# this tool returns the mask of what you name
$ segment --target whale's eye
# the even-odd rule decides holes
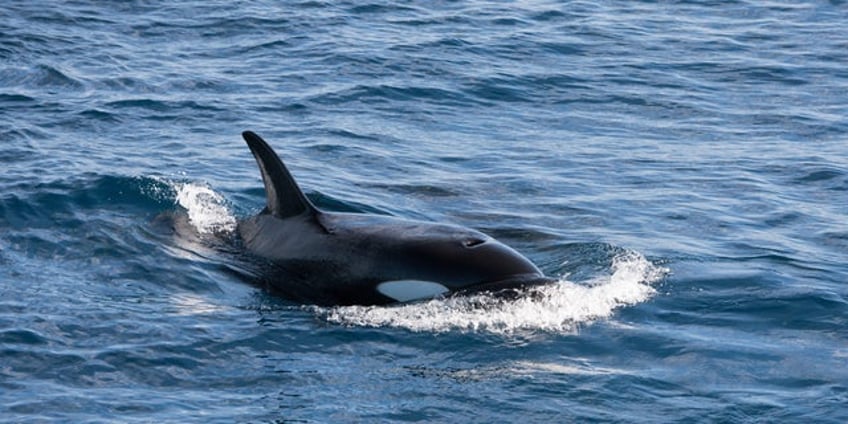
[[[462,243],[464,247],[469,248],[474,247],[478,245],[482,244],[486,241],[485,240],[481,238],[470,238],[462,240]]]

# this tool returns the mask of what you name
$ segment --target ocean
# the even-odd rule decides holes
[[[9,1],[0,6],[0,422],[400,422],[843,423],[848,421],[848,117],[848,5],[842,1],[609,2],[605,1],[300,1]],[[210,241],[210,234],[233,234],[238,220],[261,211],[265,201],[260,173],[240,134],[255,130],[273,145],[309,197],[324,209],[456,224],[484,231],[521,252],[558,281],[526,296],[506,299],[480,294],[385,306],[316,306],[278,297],[244,281],[237,260]],[[167,216],[187,223],[186,231],[172,231]]]

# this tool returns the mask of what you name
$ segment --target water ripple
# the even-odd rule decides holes
[[[438,2],[418,4],[373,0],[272,2],[4,2],[0,17],[0,409],[8,422],[152,421],[519,421],[753,421],[846,422],[846,259],[848,39],[846,7],[840,2],[643,2]],[[238,134],[248,128],[268,136],[309,196],[323,208],[449,222],[481,229],[519,249],[562,284],[518,302],[450,299],[388,308],[318,309],[277,298],[243,282],[251,270],[220,245],[238,220],[263,208],[262,178]],[[669,269],[656,281],[636,271]]]

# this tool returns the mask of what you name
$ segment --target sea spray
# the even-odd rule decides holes
[[[175,183],[176,201],[179,205],[186,209],[190,222],[199,234],[207,234],[221,232],[232,232],[236,227],[236,220],[234,215],[228,207],[223,196],[206,186],[195,183]]]
[[[501,334],[511,334],[524,331],[540,331],[566,333],[575,331],[579,326],[610,317],[617,308],[644,302],[656,293],[653,285],[667,274],[668,270],[654,264],[637,252],[624,252],[615,257],[607,275],[602,275],[580,283],[572,282],[564,278],[553,284],[531,288],[516,298],[505,299],[488,293],[432,299],[427,301],[383,307],[371,306],[348,306],[328,308],[314,307],[315,311],[331,323],[354,326],[403,328],[414,332],[479,331]]]

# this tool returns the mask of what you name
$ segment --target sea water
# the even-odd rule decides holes
[[[848,6],[842,1],[693,3],[689,2],[522,1],[514,2],[280,2],[160,1],[84,2],[5,1],[0,9],[0,422],[848,422],[848,25]],[[279,298],[245,282],[237,257],[221,249],[220,238],[234,238],[237,221],[260,211],[265,201],[260,175],[240,133],[250,128],[272,143],[310,198],[325,209],[458,224],[486,232],[525,254],[557,282],[511,300],[481,294],[389,306],[320,307]]]

